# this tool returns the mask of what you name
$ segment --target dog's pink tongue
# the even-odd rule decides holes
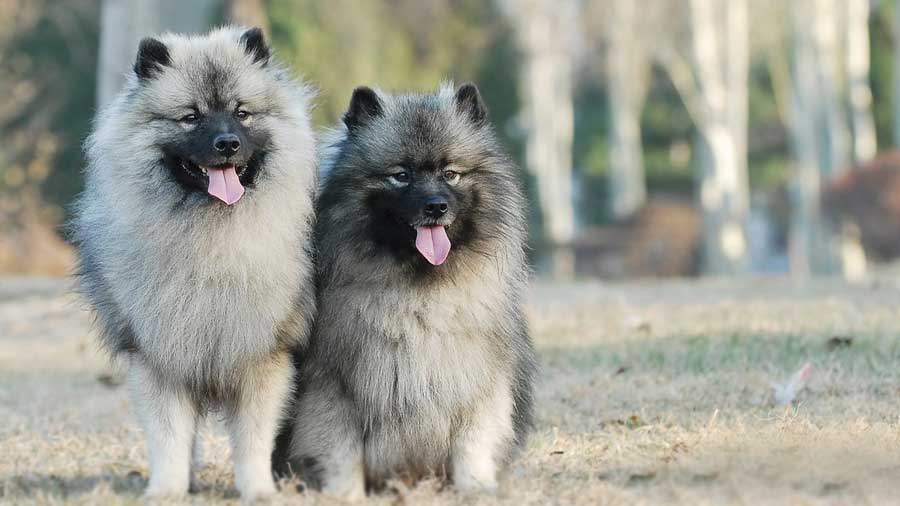
[[[229,205],[236,203],[242,196],[245,190],[240,181],[233,164],[223,169],[209,168],[207,170],[209,180],[208,193]]]
[[[426,227],[422,226],[416,228],[417,235],[415,244],[418,251],[433,265],[440,265],[445,262],[449,254],[451,248],[451,244],[443,226],[434,226]]]

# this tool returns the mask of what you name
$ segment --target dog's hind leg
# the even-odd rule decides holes
[[[145,432],[150,464],[150,476],[145,495],[153,497],[158,496],[175,496],[187,494],[189,486],[192,444],[196,426],[197,412],[195,405],[182,387],[165,381],[136,355],[131,361],[129,372],[129,385],[136,412]]]
[[[512,393],[508,383],[501,381],[495,386],[493,393],[473,413],[470,421],[457,436],[452,449],[451,462],[452,479],[456,488],[462,492],[487,491],[495,491],[498,466],[514,440],[513,419],[513,406]]]
[[[243,500],[251,500],[273,494],[276,490],[271,470],[270,461],[276,434],[292,385],[294,368],[287,354],[283,354],[247,371],[242,380],[239,391],[227,413],[227,426],[230,433],[235,473],[236,485]]]

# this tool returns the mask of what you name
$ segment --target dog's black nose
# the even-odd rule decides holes
[[[429,197],[425,202],[424,211],[426,216],[433,218],[439,218],[448,212],[448,203],[446,199],[442,197]]]
[[[230,134],[222,134],[217,136],[214,140],[214,147],[217,152],[227,157],[234,155],[240,150],[241,143],[237,135],[228,133]]]

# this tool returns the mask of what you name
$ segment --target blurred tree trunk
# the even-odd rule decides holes
[[[527,132],[526,157],[528,167],[535,177],[545,234],[553,248],[552,267],[554,277],[569,278],[574,275],[574,261],[571,246],[575,230],[572,182],[573,107],[572,90],[574,39],[577,25],[576,6],[572,0],[507,0],[505,6],[509,14],[514,17],[520,49],[524,57],[520,79],[524,124]]]
[[[870,9],[869,0],[852,0],[846,2],[847,46],[846,60],[853,134],[853,157],[855,162],[860,163],[867,161],[875,156],[877,149],[876,131],[871,108],[872,104],[872,94],[870,84],[870,62],[869,21]]]
[[[817,53],[815,42],[806,13],[809,6],[799,1],[790,6],[793,32],[793,66],[788,123],[792,146],[794,162],[791,192],[791,224],[789,238],[790,269],[794,275],[807,276],[815,270],[820,270],[828,264],[828,257],[821,245],[827,241],[823,236],[824,228],[820,206],[822,181],[822,163],[817,136],[819,109],[819,89],[816,69]]]
[[[702,120],[698,126],[709,153],[708,163],[702,164],[700,174],[700,192],[704,218],[704,251],[705,271],[714,274],[729,274],[745,271],[747,250],[745,224],[749,207],[749,192],[747,176],[747,127],[748,17],[746,0],[731,0],[726,3],[713,0],[692,0],[691,5],[693,20],[693,49],[697,65],[698,87],[704,103]],[[724,19],[716,18],[724,10]]]
[[[159,13],[155,0],[103,0],[101,10],[97,89],[97,103],[98,109],[107,104],[124,85],[126,73],[133,62],[140,39],[147,33],[158,32],[160,25]]]
[[[793,66],[790,105],[789,127],[794,157],[794,174],[791,193],[792,207],[792,219],[789,246],[791,270],[795,275],[806,276],[815,273],[828,274],[844,269],[849,274],[850,264],[842,261],[841,252],[844,247],[834,229],[823,217],[821,207],[821,194],[826,185],[851,165],[849,146],[850,130],[841,90],[843,86],[841,43],[842,0],[798,0],[790,3],[793,34]],[[861,127],[863,151],[874,148],[874,140],[865,141],[865,135],[874,135],[874,128],[867,134],[865,125]],[[871,112],[866,112],[868,119],[871,123]],[[854,150],[859,155],[858,144]]]
[[[98,108],[107,104],[124,85],[127,75],[131,72],[140,40],[145,37],[156,35],[167,30],[179,32],[204,32],[212,23],[217,0],[193,0],[189,3],[176,0],[103,0],[101,8],[101,18],[96,99]]]
[[[841,71],[842,56],[841,52],[840,25],[843,13],[839,9],[839,4],[846,0],[815,0],[811,8],[805,15],[807,24],[812,24],[816,51],[816,73],[818,78],[820,106],[823,113],[821,118],[824,123],[825,133],[825,143],[821,147],[823,163],[821,167],[830,178],[850,166],[850,133],[843,104],[841,92],[843,81]],[[799,3],[793,2],[795,6]]]
[[[270,32],[266,4],[266,0],[226,0],[226,13],[228,21],[240,25],[248,27],[259,27],[268,35]]]
[[[710,274],[731,274],[743,272],[748,268],[747,253],[746,222],[749,209],[749,186],[747,172],[747,129],[749,45],[748,34],[748,6],[746,0],[690,0],[690,36],[691,58],[685,58],[669,44],[661,44],[657,51],[694,121],[700,137],[697,144],[700,153],[696,154],[699,203],[703,213],[703,271]]]
[[[900,77],[900,47],[900,6],[894,5],[894,39],[893,49],[894,65],[894,78],[893,119],[893,139],[895,148],[900,148]]]
[[[610,167],[609,180],[611,211],[614,218],[621,219],[632,214],[644,205],[647,196],[643,163],[640,118],[648,86],[649,61],[643,37],[638,27],[638,6],[630,0],[614,0],[609,7],[608,24],[609,42],[607,50],[607,67],[610,108]]]

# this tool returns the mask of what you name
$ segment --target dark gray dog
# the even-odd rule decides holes
[[[448,473],[459,490],[495,489],[498,469],[524,440],[532,418],[533,349],[522,310],[527,281],[525,209],[518,171],[502,150],[488,122],[485,108],[476,86],[467,83],[456,90],[446,85],[434,94],[388,94],[361,87],[355,90],[342,127],[327,144],[323,158],[324,183],[317,206],[317,266],[319,315],[308,350],[303,355],[292,437],[279,438],[284,447],[273,457],[276,469],[288,465],[324,491],[348,498],[364,497],[366,483],[377,486],[390,477]]]

